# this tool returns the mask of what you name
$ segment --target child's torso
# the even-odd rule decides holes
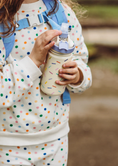
[[[19,101],[15,101],[13,105],[8,108],[1,109],[0,114],[0,121],[1,131],[13,133],[35,133],[41,131],[49,130],[58,125],[60,125],[66,121],[68,121],[69,111],[69,105],[64,105],[63,107],[61,100],[61,96],[49,96],[40,91],[40,85],[41,77],[40,77],[34,81],[33,86]],[[20,30],[15,32],[15,44],[13,49],[11,53],[10,60],[9,64],[12,61],[20,61],[21,59],[30,54],[35,42],[36,38],[40,35],[51,28],[49,26],[46,22],[44,24],[30,28]],[[19,19],[19,20],[32,15],[36,15],[43,12],[46,8],[42,1],[41,0],[35,3],[29,5],[28,4],[26,9],[26,4],[22,6],[17,15]],[[43,70],[43,64],[40,69]]]

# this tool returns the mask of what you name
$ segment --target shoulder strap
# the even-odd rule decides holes
[[[59,25],[60,25],[61,27],[62,23],[67,23],[67,21],[68,23],[67,18],[65,14],[64,9],[62,5],[59,1],[60,0],[57,0],[57,1],[59,5],[59,7],[56,13],[50,16],[47,16],[50,18]],[[48,13],[52,8],[54,5],[54,0],[49,0],[51,1],[47,0],[43,0],[44,3],[47,9],[46,14],[48,14]]]
[[[3,38],[5,37],[1,36],[2,40],[3,41],[6,53],[5,59],[5,61],[11,52],[15,43],[15,39],[14,34],[12,35],[11,36],[9,35],[10,36]],[[5,28],[3,23],[0,23],[0,32],[5,32]]]
[[[52,16],[49,16],[47,15],[50,10],[51,10],[54,5],[54,0],[43,0],[44,3],[47,9],[47,10],[42,13],[37,15],[38,16],[33,16],[23,19],[22,19],[17,22],[18,26],[16,29],[16,31],[20,30],[24,28],[27,28],[33,25],[33,24],[37,24],[38,25],[43,24],[43,19],[45,23],[46,22],[49,22],[51,24],[52,28],[52,29],[56,29],[60,30],[60,25],[61,27],[62,23],[68,23],[67,18],[65,14],[64,9],[62,5],[58,0],[58,3],[59,7],[56,13],[51,15]]]

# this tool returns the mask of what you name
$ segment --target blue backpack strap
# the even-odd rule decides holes
[[[15,38],[13,33],[10,37],[10,34],[9,36],[4,38],[2,35],[1,37],[4,44],[5,50],[6,51],[5,60],[7,59],[12,50],[15,43]],[[0,32],[5,32],[5,28],[6,29],[2,23],[0,23]]]
[[[61,26],[63,22],[64,23],[68,23],[67,18],[65,14],[64,9],[60,2],[57,0],[57,1],[59,5],[59,7],[56,13],[51,15],[52,16],[47,16],[50,18],[59,25]],[[54,0],[49,0],[51,1],[47,0],[43,0],[44,3],[47,9],[48,10],[44,12],[46,12],[47,15],[48,13],[52,8],[54,5]]]
[[[44,22],[49,22],[51,25],[53,30],[54,29],[60,30],[60,27],[58,27],[62,25],[62,23],[66,23],[68,22],[65,14],[64,9],[60,2],[58,1],[59,6],[58,11],[54,14],[50,15],[52,16],[47,16],[48,12],[51,10],[54,5],[54,0],[50,0],[50,3],[49,0],[43,0],[44,3],[47,9],[46,11],[45,11],[41,14],[39,14],[37,15],[40,23],[41,25],[43,22],[43,21],[44,18]],[[24,18],[26,19],[22,19],[17,22],[18,26],[19,25],[16,29],[16,31],[26,28],[30,27],[30,19],[28,18]],[[42,18],[43,15],[43,19]]]
[[[16,25],[16,31],[18,31],[22,29],[27,28],[30,26],[27,18],[23,19],[22,19],[18,21],[17,22],[18,28]]]
[[[43,24],[43,20],[44,19],[44,22],[49,22],[52,27],[52,29],[60,30],[61,28],[61,26],[59,25],[51,19],[48,17],[47,16],[45,12],[43,12],[41,16],[41,14],[39,14],[36,16],[33,17],[37,17],[39,19],[37,23],[37,25]],[[26,19],[22,19],[17,22],[18,27],[16,27],[16,31],[26,28],[30,27],[31,26],[30,23],[30,18],[24,18]],[[42,20],[42,15],[43,17],[43,18]],[[41,23],[38,23],[39,22]]]
[[[62,100],[63,104],[62,102],[63,106],[64,104],[68,104],[71,103],[71,99],[70,94],[67,88],[66,88],[62,96]]]
[[[52,28],[52,29],[56,30],[60,30],[61,28],[61,26],[59,25],[51,19],[49,17],[48,18],[44,12],[43,15],[45,22],[49,22]]]

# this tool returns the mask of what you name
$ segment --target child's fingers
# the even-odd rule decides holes
[[[59,76],[67,80],[71,80],[69,81],[76,79],[76,74],[71,75],[67,74],[59,74]]]
[[[67,80],[66,81],[62,81],[56,80],[56,84],[61,85],[67,85],[71,83],[71,81]]]
[[[47,40],[51,41],[51,40],[57,36],[61,35],[62,33],[62,31],[56,30],[51,30],[47,31],[48,35],[46,36]]]
[[[43,49],[48,51],[49,50],[54,46],[55,42],[54,41],[50,43],[44,47],[45,48]]]
[[[68,62],[67,62],[62,65],[64,68],[77,67],[77,63],[74,61],[70,61]]]
[[[78,68],[77,67],[75,68],[69,68],[61,69],[59,70],[59,74],[74,74],[78,72]]]
[[[59,73],[59,77],[63,78],[64,79],[66,80],[62,81],[57,81],[57,84],[62,85],[66,85],[72,83],[77,83],[80,79],[80,73],[77,67],[75,68],[71,69],[73,68],[69,69],[71,68],[67,69],[62,69],[66,72],[68,73]],[[72,71],[73,69],[73,73]]]
[[[63,33],[61,31],[57,30],[50,30],[46,31],[46,32],[42,34],[41,38],[42,40],[43,38],[42,43],[45,47],[51,40],[57,36],[61,35]],[[40,39],[40,36],[39,37]]]

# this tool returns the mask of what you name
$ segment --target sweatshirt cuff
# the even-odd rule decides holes
[[[35,63],[27,56],[25,57],[21,60],[19,62],[20,65],[25,67],[25,68],[31,77],[32,81],[33,81],[38,78],[38,77],[42,75],[42,74],[41,70],[35,65]]]
[[[83,75],[83,79],[81,83],[77,82],[79,83],[76,83],[76,85],[72,84],[67,84],[72,88],[79,88],[84,84],[85,80],[85,72],[82,68],[82,67],[79,66],[78,69],[80,69]]]

